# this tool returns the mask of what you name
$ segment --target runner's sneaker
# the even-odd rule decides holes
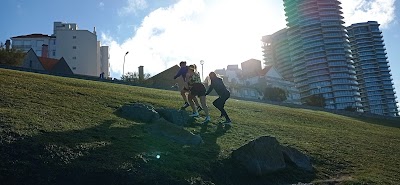
[[[198,117],[199,115],[199,113],[197,112],[192,112],[194,113],[188,116],[193,117]]]
[[[185,109],[190,106],[188,102],[184,102],[186,103],[181,107],[181,109]]]
[[[205,125],[208,124],[211,120],[210,116],[207,116],[203,122],[201,123]]]
[[[198,112],[202,111],[204,109],[200,106],[198,106],[197,109]]]

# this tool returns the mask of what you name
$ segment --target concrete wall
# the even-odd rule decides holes
[[[251,59],[241,63],[241,65],[243,76],[256,76],[258,72],[262,70],[261,60]]]
[[[99,76],[100,72],[100,65],[98,61],[97,50],[98,43],[97,42],[97,36],[94,34],[86,30],[57,30],[56,34],[57,40],[56,48],[57,52],[57,58],[63,57],[71,68],[75,75],[76,74],[86,75],[93,76]]]
[[[100,58],[101,64],[100,66],[101,72],[104,72],[104,77],[108,78],[110,76],[109,67],[110,67],[109,60],[109,47],[107,46],[101,46],[100,49]]]

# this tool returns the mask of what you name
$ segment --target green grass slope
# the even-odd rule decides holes
[[[230,130],[221,130],[217,125],[218,110],[212,106],[213,97],[208,97],[208,103],[213,121],[208,127],[202,127],[197,123],[185,129],[201,135],[205,143],[200,146],[184,146],[146,132],[145,124],[136,122],[119,117],[116,112],[119,107],[132,102],[148,103],[158,107],[179,108],[182,102],[178,92],[168,91],[58,77],[0,69],[0,184],[287,184],[301,182],[352,184],[398,184],[400,180],[400,122],[346,117],[319,111],[293,108],[229,99],[226,106],[234,125]],[[264,135],[276,137],[281,144],[295,147],[310,156],[316,172],[309,174],[294,170],[285,171],[262,177],[251,177],[240,167],[229,159],[231,151],[250,141]]]

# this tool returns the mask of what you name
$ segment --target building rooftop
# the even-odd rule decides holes
[[[49,37],[54,38],[56,37],[52,36],[51,36],[43,34],[35,33],[36,34],[23,35],[12,37],[12,39],[19,38],[42,38],[46,37],[51,38]]]
[[[38,57],[40,62],[41,62],[44,69],[48,71],[51,71],[55,65],[60,61],[56,59],[42,57]]]

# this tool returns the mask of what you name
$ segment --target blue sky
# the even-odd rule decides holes
[[[0,41],[3,42],[13,36],[35,33],[51,34],[54,21],[77,23],[80,29],[92,30],[96,27],[98,38],[104,44],[110,46],[111,77],[119,77],[122,72],[123,57],[126,51],[130,52],[126,57],[125,71],[137,71],[138,66],[143,65],[146,72],[153,75],[177,64],[182,60],[186,60],[190,63],[195,63],[200,66],[199,61],[204,60],[204,74],[216,69],[225,67],[229,64],[238,64],[250,58],[262,59],[261,36],[273,33],[285,27],[285,18],[283,10],[283,0],[149,0],[30,0],[1,0],[0,5],[1,9],[0,14]],[[342,0],[346,26],[355,23],[373,20],[378,21],[381,25],[396,89],[400,92],[400,45],[400,25],[398,20],[399,11],[395,8],[399,7],[399,1],[391,0]]]

